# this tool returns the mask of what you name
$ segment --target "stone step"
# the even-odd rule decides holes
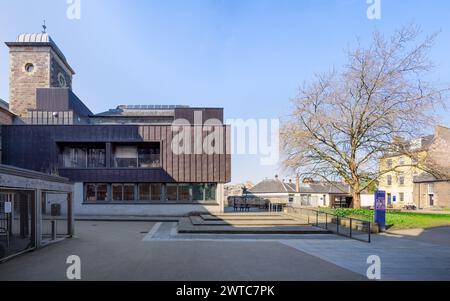
[[[293,218],[278,214],[276,215],[249,215],[241,214],[239,215],[201,215],[200,217],[204,220],[288,220],[286,219],[291,220]]]
[[[307,225],[291,226],[258,227],[254,226],[248,227],[239,227],[228,225],[193,225],[190,218],[180,218],[178,225],[178,233],[213,234],[329,234],[333,232],[326,230]]]
[[[268,227],[277,226],[295,226],[304,225],[304,224],[292,219],[281,219],[276,220],[262,219],[229,219],[205,220],[199,216],[191,216],[190,218],[192,225],[204,226],[202,225],[209,226],[227,225],[232,226],[264,226]]]

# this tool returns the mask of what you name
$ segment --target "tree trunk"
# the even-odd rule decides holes
[[[352,199],[353,197],[352,204],[352,208],[361,208],[361,197],[360,193],[359,193],[354,190],[352,192]]]

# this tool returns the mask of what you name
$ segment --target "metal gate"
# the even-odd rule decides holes
[[[18,192],[7,191],[5,192],[0,192],[0,261],[1,261],[9,257],[31,249],[35,247],[35,241],[34,212],[35,208],[34,204],[33,193],[28,191]]]

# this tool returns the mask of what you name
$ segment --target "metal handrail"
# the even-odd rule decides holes
[[[295,211],[300,211],[300,214],[303,214],[304,211],[306,211],[307,223],[313,225],[317,227],[321,227],[319,223],[319,214],[325,214],[325,229],[332,231],[331,230],[328,223],[328,216],[336,217],[336,234],[343,236],[349,237],[357,240],[371,242],[372,222],[365,220],[360,219],[351,217],[345,217],[343,218],[335,214],[322,211],[316,209],[308,208],[294,207],[291,205],[285,207],[289,208]],[[360,222],[368,227],[368,232],[367,230],[368,235],[367,240],[363,240],[354,236],[353,227],[354,221]],[[340,225],[343,219],[349,220],[350,226],[349,231],[349,235],[345,235],[344,231],[340,231]],[[317,216],[315,222],[310,220],[310,212]]]

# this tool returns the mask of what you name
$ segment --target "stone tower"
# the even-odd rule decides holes
[[[72,83],[72,77],[75,73],[68,63],[63,54],[47,33],[38,33],[36,34],[23,34],[19,35],[15,42],[8,42],[5,44],[9,47],[10,57],[10,97],[9,101],[10,105],[10,110],[22,118],[27,118],[29,110],[36,110],[36,88],[66,88],[71,89]]]

